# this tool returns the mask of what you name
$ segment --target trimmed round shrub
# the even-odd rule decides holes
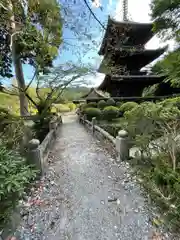
[[[107,100],[107,106],[115,106],[115,102],[114,99],[110,98]]]
[[[95,102],[89,102],[87,105],[88,108],[96,108],[97,107],[97,103]]]
[[[108,106],[104,108],[103,112],[103,116],[104,120],[110,121],[118,117],[119,113],[119,109],[116,107],[112,106]]]
[[[117,133],[123,128],[119,125],[111,124],[112,123],[108,124],[104,124],[100,126],[102,128],[106,131],[111,135],[114,137],[115,137],[119,134]]]
[[[87,109],[87,104],[85,103],[81,104],[80,103],[79,108],[82,113],[85,109],[86,107]]]
[[[70,103],[67,103],[68,108],[69,106],[70,111],[72,111],[76,109],[76,105],[72,102],[68,102]]]
[[[123,104],[122,104],[120,108],[120,111],[124,113],[124,112],[129,111],[130,111],[134,108],[138,106],[138,104],[134,102],[127,102]]]
[[[100,119],[101,117],[101,110],[97,108],[86,108],[84,111],[84,112],[86,115],[88,120],[92,120],[93,117],[97,117],[95,118]]]
[[[99,104],[97,105],[99,109],[104,109],[107,105],[107,104],[105,100],[101,100],[97,103]]]

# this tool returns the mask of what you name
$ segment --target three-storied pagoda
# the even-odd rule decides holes
[[[146,71],[141,71],[142,68],[149,64],[157,58],[164,53],[167,47],[154,50],[145,49],[145,45],[154,35],[152,30],[153,26],[153,23],[140,23],[128,21],[126,17],[124,17],[124,21],[119,22],[109,17],[107,26],[106,30],[99,53],[99,55],[104,56],[104,58],[100,66],[98,72],[107,74],[98,89],[107,92],[109,92],[112,97],[138,97],[142,96],[143,90],[145,88],[151,86],[155,84],[159,84],[157,89],[155,93],[156,96],[160,96],[171,95],[179,92],[179,89],[175,89],[171,87],[168,83],[164,83],[165,75],[155,75],[150,74]]]

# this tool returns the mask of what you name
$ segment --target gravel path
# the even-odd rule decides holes
[[[32,189],[32,195],[23,203],[22,212],[22,222],[17,232],[18,239],[27,240],[41,240],[45,239],[52,240],[117,240],[147,240],[152,234],[155,230],[151,223],[151,217],[145,207],[145,200],[141,194],[139,188],[129,174],[129,166],[123,162],[117,167],[111,154],[107,152],[99,141],[95,139],[90,135],[85,128],[74,121],[74,115],[68,117],[64,117],[65,123],[60,130],[58,139],[49,158],[50,165],[48,171],[39,184],[38,189]],[[161,240],[162,238],[153,238]]]

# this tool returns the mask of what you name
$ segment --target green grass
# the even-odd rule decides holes
[[[0,107],[3,108],[8,109],[12,114],[16,115],[20,115],[19,100],[18,96],[11,95],[5,94],[1,92],[0,93]],[[71,102],[67,102],[69,103],[61,104],[54,104],[54,107],[52,108],[52,112],[58,112],[56,111],[63,112],[68,112],[75,109],[76,105]],[[30,106],[29,109],[29,110],[32,115],[37,113],[37,111],[34,106]],[[36,97],[36,96],[32,94],[31,96],[32,96],[34,100]]]
[[[9,109],[10,112],[14,114],[19,115],[19,98],[16,96],[5,94],[0,92],[0,107],[4,108]]]

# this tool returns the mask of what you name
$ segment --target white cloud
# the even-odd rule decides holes
[[[95,81],[93,82],[95,82],[94,86],[97,87],[98,87],[103,80],[104,80],[105,74],[100,73],[96,73]]]

